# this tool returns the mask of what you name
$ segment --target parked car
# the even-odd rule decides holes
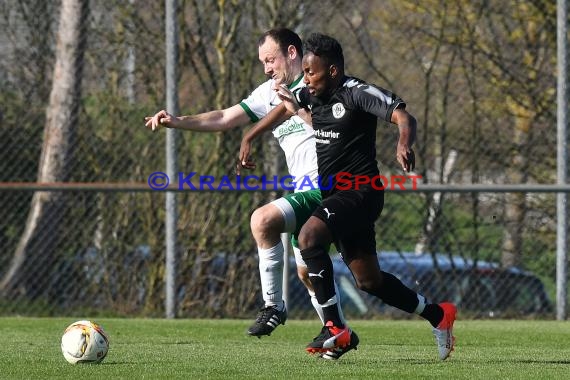
[[[441,254],[436,255],[392,252],[380,252],[378,256],[382,269],[395,275],[410,288],[424,295],[432,302],[450,301],[456,304],[461,312],[476,317],[516,317],[534,315],[545,315],[553,312],[553,307],[541,280],[532,273],[516,268],[503,269],[496,263],[466,259],[461,257]],[[402,314],[397,309],[389,307],[374,297],[357,289],[351,272],[338,255],[333,255],[332,260],[343,309],[348,315],[365,317],[380,314]],[[310,310],[311,306],[306,291],[293,270],[290,276],[289,301],[291,311]],[[296,265],[292,259],[292,268]]]
[[[391,252],[379,252],[378,257],[382,269],[395,275],[410,288],[424,295],[432,302],[450,301],[456,304],[462,314],[474,317],[516,317],[553,314],[553,307],[541,280],[535,274],[516,268],[500,268],[498,263],[480,261],[442,254],[437,255]],[[149,295],[150,273],[149,265],[151,252],[149,246],[141,245],[128,254],[120,255],[120,262],[102,261],[96,248],[90,248],[68,261],[64,262],[57,272],[62,276],[56,283],[60,290],[62,306],[71,307],[79,300],[90,298],[90,305],[104,306],[119,299],[126,299],[131,310],[142,306]],[[181,283],[177,294],[178,302],[199,297],[210,311],[222,310],[227,299],[222,296],[232,284],[226,280],[240,274],[235,272],[245,264],[252,270],[251,275],[255,276],[255,254],[244,256],[221,253],[195,260],[190,273],[186,273],[187,280]],[[385,304],[378,299],[358,289],[352,274],[339,255],[332,255],[334,271],[343,310],[347,316],[365,318],[383,315],[406,316],[407,314]],[[289,260],[289,275],[287,305],[291,319],[315,315],[306,289],[297,277],[295,259],[291,256]],[[260,293],[247,295],[248,307],[258,307],[262,302]],[[105,283],[105,291],[100,291],[101,283]],[[125,273],[130,274],[126,282]]]

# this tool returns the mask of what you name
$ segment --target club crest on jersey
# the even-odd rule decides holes
[[[339,119],[343,117],[345,113],[345,109],[342,103],[337,103],[332,106],[332,113],[334,117],[334,118]]]

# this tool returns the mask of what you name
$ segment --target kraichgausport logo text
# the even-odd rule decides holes
[[[207,191],[257,191],[261,190],[278,191],[303,191],[320,189],[325,190],[337,189],[342,191],[351,190],[358,190],[369,186],[375,190],[417,190],[418,182],[423,177],[419,175],[391,175],[387,176],[381,175],[372,176],[364,175],[356,175],[346,172],[342,172],[327,178],[312,178],[307,176],[296,178],[290,175],[278,176],[261,176],[251,175],[243,176],[239,175],[231,176],[226,175],[218,176],[199,174],[195,172],[186,173],[177,172],[174,190]],[[171,178],[164,172],[155,172],[148,176],[147,184],[151,189],[160,191],[170,189]]]

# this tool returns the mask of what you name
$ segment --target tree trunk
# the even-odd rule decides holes
[[[78,117],[81,78],[86,38],[86,31],[88,8],[88,0],[62,0],[56,50],[56,59],[44,133],[44,138],[38,173],[38,182],[59,182],[68,180],[74,132]],[[0,284],[0,293],[9,299],[23,296],[34,299],[49,294],[50,286],[54,284],[52,273],[57,266],[57,249],[59,238],[59,230],[65,210],[64,197],[62,192],[36,192],[33,197],[26,225],[9,268]]]

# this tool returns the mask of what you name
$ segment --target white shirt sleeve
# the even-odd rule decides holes
[[[244,99],[238,104],[243,108],[250,118],[252,122],[256,122],[267,115],[271,110],[281,102],[273,88],[273,78],[259,85],[246,99]]]

